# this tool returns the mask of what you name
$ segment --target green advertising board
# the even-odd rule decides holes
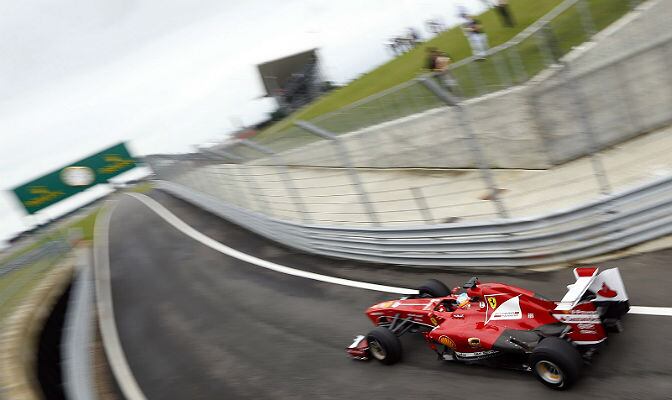
[[[106,183],[111,178],[136,167],[136,162],[130,155],[125,145],[121,143],[45,175],[12,190],[29,214],[33,214],[45,208],[101,183]]]

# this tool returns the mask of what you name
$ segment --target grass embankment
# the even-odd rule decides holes
[[[29,265],[26,265],[0,276],[0,322],[6,317],[39,282],[44,274],[52,267],[63,258],[63,254],[57,254],[44,257]],[[2,261],[4,263],[40,247],[51,241],[67,236],[68,232],[72,229],[76,229],[81,230],[83,240],[91,240],[93,236],[94,225],[99,209],[97,208],[83,218],[53,230],[32,244],[24,248]]]

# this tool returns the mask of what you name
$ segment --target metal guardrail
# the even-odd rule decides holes
[[[439,225],[397,228],[373,227],[359,227],[355,228],[301,224],[276,219],[223,202],[213,197],[172,182],[158,181],[157,187],[268,238],[298,249],[327,256],[380,263],[421,266],[487,268],[509,268],[547,265],[574,261],[607,253],[672,233],[672,177],[668,177],[631,190],[624,191],[578,207],[532,219],[498,220],[486,223],[444,224]]]
[[[64,239],[59,240],[53,240],[23,254],[4,262],[0,262],[0,277],[25,265],[31,264],[45,257],[54,255],[63,254],[70,250],[70,244]]]
[[[64,388],[69,400],[94,400],[98,398],[94,387],[92,361],[92,351],[94,331],[93,317],[94,307],[94,293],[92,267],[90,250],[84,247],[77,249],[77,273],[73,286],[71,297],[66,315],[65,328],[62,345]]]

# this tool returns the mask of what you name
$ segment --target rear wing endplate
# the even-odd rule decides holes
[[[573,269],[576,283],[568,285],[568,291],[559,303],[557,303],[555,310],[560,311],[565,311],[573,309],[580,301],[586,291],[589,290],[595,294],[593,301],[627,301],[628,297],[622,280],[618,268],[614,268],[606,270],[598,274],[598,267],[582,267]]]

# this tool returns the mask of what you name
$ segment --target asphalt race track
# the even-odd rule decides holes
[[[217,252],[175,229],[138,199],[122,195],[111,217],[109,232],[110,267],[115,318],[121,343],[135,378],[148,399],[381,399],[488,398],[511,399],[533,398],[594,399],[672,399],[672,316],[628,315],[624,318],[625,332],[610,336],[608,345],[584,371],[584,378],[568,392],[553,392],[537,382],[530,373],[438,361],[421,337],[403,336],[404,360],[395,366],[349,360],[344,351],[356,334],[365,333],[372,327],[362,312],[368,306],[396,295],[314,281],[267,270]],[[329,260],[283,248],[164,193],[154,191],[151,196],[192,227],[218,241],[247,254],[295,268],[345,278],[402,287],[415,287],[428,278],[439,278],[452,287],[464,283],[472,274],[389,268],[349,261]],[[620,268],[633,305],[672,307],[672,249],[606,263]],[[507,276],[478,273],[481,281],[498,280],[532,289],[552,298],[560,298],[573,278],[570,269],[556,272]]]

